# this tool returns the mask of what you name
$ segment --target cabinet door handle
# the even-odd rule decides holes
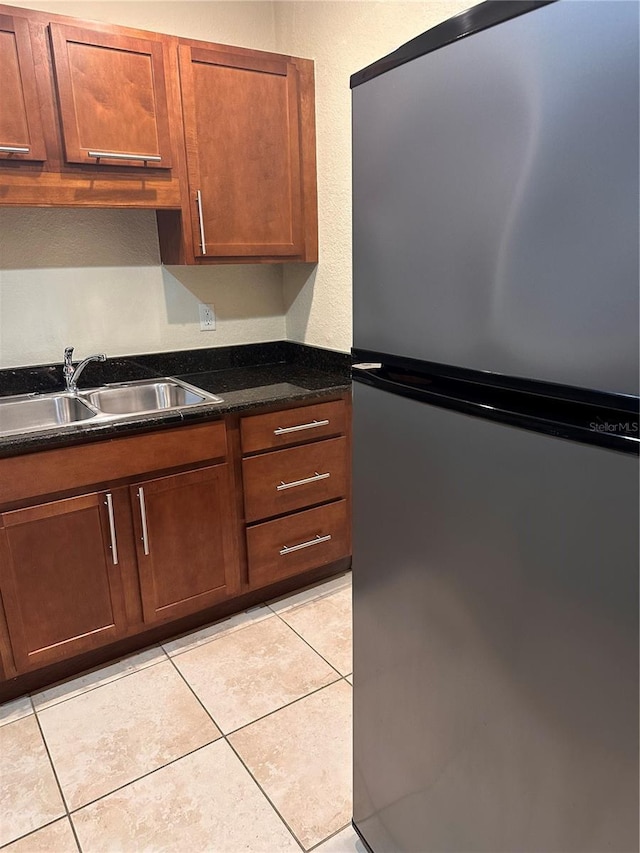
[[[315,472],[314,476],[287,483],[283,481],[275,487],[277,491],[281,491],[307,484],[326,479],[330,477],[330,473],[321,473]]]
[[[105,496],[105,505],[107,506],[109,523],[112,557],[113,565],[118,565],[118,556],[115,524],[112,495],[108,492]]]
[[[142,538],[144,553],[145,555],[149,555],[149,546],[147,522],[145,500],[143,487],[139,487],[138,492],[138,496],[140,504],[140,509],[142,529]]]
[[[318,533],[314,539],[292,546],[284,546],[279,550],[280,555],[284,555],[319,544],[326,542],[333,538],[330,534],[323,536],[322,537]]]
[[[0,152],[5,153],[20,153],[25,154],[30,152],[30,147],[12,146],[8,146],[0,145]]]
[[[204,227],[204,223],[202,201],[202,194],[200,190],[197,190],[196,194],[196,198],[198,210],[198,218],[199,222],[200,238],[202,254],[206,256],[206,244]]]
[[[285,428],[280,427],[274,430],[274,435],[278,436],[281,435],[295,432],[319,427],[328,425],[331,422],[327,419],[323,420],[313,420],[315,421],[308,423]]]
[[[97,159],[112,159],[128,161],[158,162],[162,160],[162,157],[158,155],[134,154],[102,151],[88,151],[88,156]]]

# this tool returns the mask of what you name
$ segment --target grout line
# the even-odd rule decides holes
[[[71,816],[68,804],[53,761],[39,718],[38,714],[35,710],[31,697],[29,697],[34,711],[34,715],[43,743],[60,794],[65,811],[78,851],[82,853],[80,845]]]
[[[65,814],[48,821],[34,829],[33,829],[28,832],[1,845],[0,850],[6,850],[11,845],[15,843],[31,836],[43,829],[47,828],[60,821],[69,820],[69,815]]]
[[[269,712],[225,734],[224,737],[228,737],[237,733],[260,721],[264,720],[280,711],[293,705],[326,688],[335,684],[344,679],[339,676],[333,680],[325,684],[313,689],[301,696],[288,702]]]
[[[256,785],[278,816],[286,828],[301,848],[304,849],[289,825],[280,812],[273,803],[260,784],[228,739],[226,734],[223,733],[221,728],[216,722],[212,714],[204,704],[196,693],[183,674],[174,663],[174,667],[186,685],[213,723],[220,731],[223,739],[231,749]]]
[[[267,613],[264,617],[257,619],[253,619],[245,624],[239,625],[228,633],[222,631],[218,632],[208,639],[203,639],[202,642],[197,643],[189,648],[173,652],[170,654],[163,649],[169,659],[173,659],[210,643],[218,639],[221,639],[239,631],[243,630],[269,618],[275,614],[273,612]],[[256,607],[251,609],[260,609],[271,610],[265,605],[256,605]],[[190,633],[196,633],[212,626],[203,626],[205,627]],[[235,618],[236,613],[234,616],[227,617],[229,620]],[[245,613],[249,611],[240,611]],[[211,623],[213,625],[220,623]],[[188,634],[183,636],[189,636]]]
[[[27,710],[27,712],[20,716],[10,720],[0,720],[0,728],[28,717],[35,712],[33,703],[31,699],[31,695],[27,693],[22,696],[18,696],[13,699],[7,700],[6,702],[0,703],[0,708],[5,707],[10,704],[18,701],[21,699],[27,699],[31,710]]]
[[[175,664],[174,665],[177,671],[191,692],[221,733],[221,737],[225,739],[234,734],[277,713],[285,708],[289,707],[314,694],[344,679],[339,676],[331,681],[319,686],[300,696],[234,729],[228,732],[224,732],[221,726],[204,704],[187,679]]]
[[[306,850],[295,833],[273,802],[245,762],[240,754],[229,740],[225,737],[226,742],[238,759],[241,764],[245,769],[259,790],[273,809],[302,851]]]
[[[96,803],[107,798],[113,794],[118,792],[143,779],[150,776],[159,771],[219,741],[222,738],[218,737],[213,740],[207,742],[163,764],[148,771],[85,803],[73,809],[69,813],[70,819],[75,814]]]
[[[306,853],[312,853],[312,851],[317,850],[320,846],[324,844],[328,841],[334,838],[348,828],[351,827],[351,820],[349,822],[316,844],[311,847],[307,849]]]
[[[313,651],[341,678],[345,677],[336,667],[331,664],[329,660],[322,655],[308,640],[287,622],[283,617],[278,614],[275,614],[281,621]]]
[[[339,578],[345,578],[352,571],[348,571],[321,582],[315,586],[310,586],[297,591],[283,597],[272,599],[268,602],[265,602],[265,606],[272,610],[276,615],[280,615],[271,605],[280,602],[284,602],[288,599],[301,595],[306,592],[327,584],[336,582]],[[345,585],[319,593],[312,598],[302,601],[287,608],[289,610],[295,610],[317,601],[328,597],[347,588],[351,588],[351,579]]]
[[[220,733],[221,737],[225,737],[222,727],[217,722],[212,714],[202,701],[184,675],[176,665],[172,658],[169,659],[178,675],[183,682],[187,687],[198,703],[205,712],[209,718],[216,727]]]
[[[29,695],[35,713],[41,713],[59,705],[78,698],[95,690],[116,682],[122,679],[151,668],[161,663],[165,663],[169,658],[165,651],[160,647],[166,659],[156,661],[147,664],[139,668],[135,668],[130,671],[121,673],[100,684],[89,686],[72,696],[64,697],[46,704],[42,707],[36,708],[35,704],[33,701],[33,696],[45,691],[38,691]],[[114,664],[106,664],[101,668],[104,669]],[[76,677],[83,678],[82,674]],[[100,672],[97,668],[94,672]]]

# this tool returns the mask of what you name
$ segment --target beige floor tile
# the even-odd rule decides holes
[[[74,697],[136,671],[166,660],[166,655],[158,645],[146,650],[62,683],[35,694],[32,697],[35,708],[39,711],[58,703]]]
[[[275,612],[281,614],[291,609],[318,599],[338,591],[347,589],[351,589],[352,573],[349,571],[328,580],[310,586],[303,589],[296,593],[275,599],[267,603],[269,608]]]
[[[268,607],[261,605],[240,613],[199,630],[173,640],[163,643],[162,645],[167,654],[172,657],[209,642],[213,639],[227,635],[273,615]]]
[[[219,732],[171,663],[167,660],[38,712],[45,738],[65,797],[71,809],[75,809],[219,737]]]
[[[333,681],[338,677],[337,673],[288,627],[278,617],[273,616],[175,657],[173,661],[223,731],[227,733],[247,724]]]
[[[0,726],[28,716],[33,713],[33,707],[29,696],[24,696],[0,705]]]
[[[3,849],[3,853],[78,853],[78,848],[68,818],[64,818],[12,843]]]
[[[341,674],[346,675],[352,671],[352,627],[351,588],[342,588],[307,603],[303,603],[281,612],[280,616]]]
[[[351,818],[351,688],[341,680],[231,735],[230,742],[304,847],[309,848],[347,824]]]
[[[366,853],[366,848],[353,828],[349,826],[317,847],[313,849],[313,853]]]
[[[226,742],[218,741],[142,779],[75,813],[73,819],[82,849],[94,853],[109,851],[168,853],[269,853],[299,853],[299,847],[278,816]]]
[[[65,814],[65,810],[48,756],[45,749],[35,716],[31,715],[0,727],[0,845],[10,842]]]
[[[349,674],[351,675],[346,676],[346,680],[352,685],[353,685],[353,674]]]

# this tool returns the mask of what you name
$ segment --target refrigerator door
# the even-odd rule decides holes
[[[517,428],[430,405],[354,383],[354,823],[374,853],[627,853],[638,848],[638,458]]]
[[[369,80],[353,89],[354,295],[354,346],[464,367],[618,393],[638,395],[638,7],[634,2],[576,2],[551,4],[456,41]]]

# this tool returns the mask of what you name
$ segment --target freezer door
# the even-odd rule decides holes
[[[375,853],[629,853],[638,847],[638,459],[631,456],[526,431],[435,407],[356,383],[354,405],[354,822]]]
[[[353,89],[354,321],[355,347],[453,365],[619,393],[638,394],[638,3],[582,1],[551,4],[433,51]]]

